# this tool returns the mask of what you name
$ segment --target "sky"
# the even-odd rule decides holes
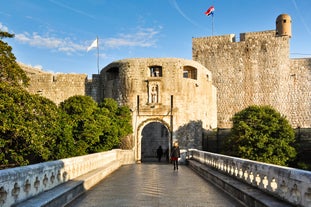
[[[238,40],[240,33],[274,30],[277,16],[281,14],[289,14],[292,19],[292,36],[290,44],[290,58],[311,57],[311,0],[305,0],[0,0],[0,30],[15,34],[15,38],[6,38],[2,40],[12,46],[14,54],[18,62],[46,71],[56,73],[70,73],[87,74],[89,78],[113,61],[129,58],[146,58],[169,57],[192,59],[192,38],[219,35],[235,34]],[[215,6],[214,16],[205,16],[205,11],[211,6]],[[98,36],[98,48],[87,51],[87,49]]]

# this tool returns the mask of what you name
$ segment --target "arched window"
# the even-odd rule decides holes
[[[183,71],[183,77],[186,78],[196,79],[195,80],[197,79],[197,69],[191,66],[184,66]]]
[[[118,79],[119,75],[119,68],[117,67],[113,67],[109,69],[106,71],[107,76],[107,80],[113,80]]]
[[[150,71],[150,77],[162,77],[162,67],[160,66],[151,66],[149,67]]]

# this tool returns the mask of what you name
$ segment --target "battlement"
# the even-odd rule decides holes
[[[30,84],[27,88],[28,92],[41,95],[51,100],[57,104],[67,99],[72,96],[77,95],[85,95],[87,78],[87,74],[76,74],[52,73],[41,70],[21,63],[18,63],[22,69],[26,72],[27,76],[30,78]]]
[[[213,42],[214,44],[229,43],[234,43],[243,42],[254,39],[255,38],[260,39],[258,38],[264,39],[276,37],[276,31],[274,30],[268,30],[266,31],[254,32],[240,33],[239,37],[234,34],[230,34],[217,36],[199,37],[193,38],[193,41],[204,42]]]
[[[234,114],[250,105],[269,105],[275,108],[282,114],[288,118],[293,127],[311,127],[310,115],[311,111],[310,104],[310,98],[309,87],[306,87],[306,83],[310,82],[310,59],[291,60],[289,57],[290,35],[283,34],[287,32],[282,32],[282,35],[277,34],[275,29],[259,32],[249,32],[240,34],[240,41],[237,41],[234,34],[199,38],[193,38],[193,59],[199,62],[212,72],[213,76],[213,80],[218,90],[218,95],[217,99],[218,107],[218,126],[221,128],[231,128],[231,118]]]
[[[145,78],[145,82],[140,80],[154,69],[161,69],[169,75],[173,75],[173,70],[166,70],[166,66],[171,64],[170,68],[180,67],[184,75],[189,75],[189,82],[195,86],[195,91],[204,94],[205,90],[199,91],[201,82],[196,83],[191,77],[196,75],[195,68],[205,67],[209,71],[204,74],[205,80],[211,80],[217,89],[217,116],[219,128],[231,128],[231,119],[234,114],[250,105],[270,105],[288,118],[293,127],[311,128],[310,86],[311,74],[311,58],[297,59],[290,59],[291,20],[289,15],[283,14],[277,18],[275,30],[241,33],[237,36],[233,34],[205,37],[192,38],[192,61],[175,58],[141,58],[125,59],[113,62],[105,67],[100,74],[94,75],[92,80],[87,80],[87,75],[75,74],[57,74],[49,73],[20,64],[32,80],[28,89],[31,93],[40,94],[52,100],[57,104],[73,95],[91,95],[98,103],[105,97],[110,96],[127,103],[129,99],[128,93],[120,94],[121,91],[137,92],[148,83],[157,83],[158,77]],[[175,79],[173,84],[178,85],[182,79]],[[120,80],[127,80],[126,84],[119,84]],[[162,84],[159,89],[166,93],[170,87],[161,90]],[[136,68],[137,75],[132,72],[131,68]],[[180,102],[188,102],[183,97]],[[172,82],[172,76],[166,82]],[[133,96],[133,104],[137,98]],[[131,82],[127,79],[131,76]],[[142,95],[141,98],[148,99]],[[116,79],[117,75],[121,77]]]

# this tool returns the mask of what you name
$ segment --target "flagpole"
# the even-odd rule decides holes
[[[214,34],[214,12],[215,10],[214,6],[210,6],[206,12],[205,11],[205,15],[210,16],[211,14],[212,18],[212,37]]]
[[[97,35],[97,63],[98,75],[99,73],[99,40]]]
[[[214,34],[214,14],[212,12],[212,37]]]

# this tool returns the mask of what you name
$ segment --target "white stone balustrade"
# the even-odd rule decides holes
[[[275,197],[277,197],[290,203],[296,206],[300,206],[311,207],[311,172],[292,168],[269,164],[233,157],[207,152],[201,151],[194,149],[190,149],[188,152],[188,159],[192,159],[206,165],[214,168],[232,177],[243,181]]]
[[[22,167],[11,168],[11,169],[0,170],[0,207],[8,207],[13,204],[18,203],[55,187],[70,180],[73,180],[78,177],[92,171],[100,168],[112,162],[118,162],[120,166],[124,164],[129,164],[134,162],[134,152],[131,150],[113,150],[105,152],[82,156],[41,163]]]

